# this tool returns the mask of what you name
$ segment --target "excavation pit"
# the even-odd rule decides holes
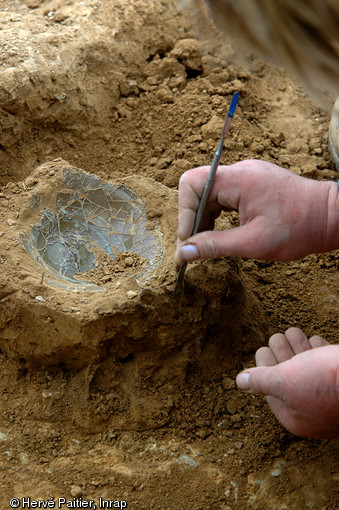
[[[154,387],[162,386],[163,395],[186,377],[187,367],[201,356],[206,341],[218,344],[222,336],[222,349],[244,349],[252,328],[253,307],[259,313],[255,301],[246,294],[237,260],[206,261],[189,264],[185,277],[185,291],[177,300],[172,296],[178,270],[173,261],[177,232],[177,192],[149,178],[133,175],[112,183],[73,167],[60,159],[41,165],[23,182],[8,184],[3,190],[0,206],[0,221],[3,228],[0,237],[0,260],[3,267],[0,285],[0,349],[27,366],[52,370],[58,366],[79,371],[79,392],[106,393],[114,387],[127,413],[110,416],[115,427],[152,426],[153,418],[158,424],[164,403],[154,396]],[[144,382],[152,379],[152,388],[146,391]],[[214,362],[219,364],[218,350],[215,346]],[[134,384],[124,385],[133,373]],[[83,405],[88,406],[88,393]],[[148,410],[154,405],[154,414]]]

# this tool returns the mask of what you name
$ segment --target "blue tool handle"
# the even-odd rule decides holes
[[[241,92],[235,92],[232,97],[232,98],[228,113],[227,115],[231,117],[235,116],[234,115],[238,100],[240,93]]]

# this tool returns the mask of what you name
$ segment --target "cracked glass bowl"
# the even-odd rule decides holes
[[[19,235],[24,248],[43,269],[54,274],[51,283],[61,286],[84,286],[95,291],[103,288],[86,281],[86,275],[82,281],[73,277],[99,267],[94,252],[101,248],[113,260],[118,252],[127,252],[134,253],[146,260],[146,266],[142,268],[142,273],[136,276],[137,281],[150,279],[160,265],[162,257],[161,233],[157,224],[153,222],[151,230],[147,228],[149,222],[146,215],[147,209],[135,193],[123,184],[114,185],[104,181],[93,174],[89,174],[69,168],[64,168],[61,180],[68,190],[56,191],[55,213],[47,209],[42,212],[41,221],[32,227],[29,238],[24,234]],[[33,194],[29,208],[34,210],[40,206],[40,198]]]

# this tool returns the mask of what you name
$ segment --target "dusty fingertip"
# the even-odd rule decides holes
[[[200,257],[199,252],[196,246],[192,244],[186,244],[188,245],[183,245],[180,250],[181,250],[181,254],[184,261],[190,261],[198,259]]]
[[[250,378],[250,374],[246,372],[243,372],[239,374],[236,379],[236,383],[239,389],[244,390],[246,390],[245,391],[250,389],[250,381],[249,383]]]
[[[178,247],[175,252],[173,258],[176,265],[178,266],[182,263],[181,252],[180,247]]]

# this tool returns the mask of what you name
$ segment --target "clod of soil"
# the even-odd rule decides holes
[[[225,341],[234,341],[243,325],[250,322],[243,290],[236,263],[225,261],[215,264],[208,262],[192,265],[187,272],[185,293],[176,301],[172,294],[176,271],[173,261],[177,227],[177,193],[152,179],[140,176],[128,177],[113,185],[75,168],[60,159],[40,166],[21,183],[8,185],[3,190],[5,201],[0,203],[0,216],[4,229],[0,242],[0,251],[4,253],[2,285],[4,312],[1,319],[0,345],[8,355],[49,366],[62,362],[67,367],[82,367],[91,362],[97,362],[109,353],[113,358],[123,359],[138,352],[155,351],[165,359],[173,350],[184,349],[193,353],[205,339],[211,320],[227,330]],[[229,308],[230,295],[241,309],[238,321],[234,320],[234,310]],[[148,219],[145,212],[157,210],[157,218]],[[211,286],[211,274],[220,273]],[[88,270],[93,278],[90,282],[87,277]],[[108,277],[102,286],[103,273]]]

